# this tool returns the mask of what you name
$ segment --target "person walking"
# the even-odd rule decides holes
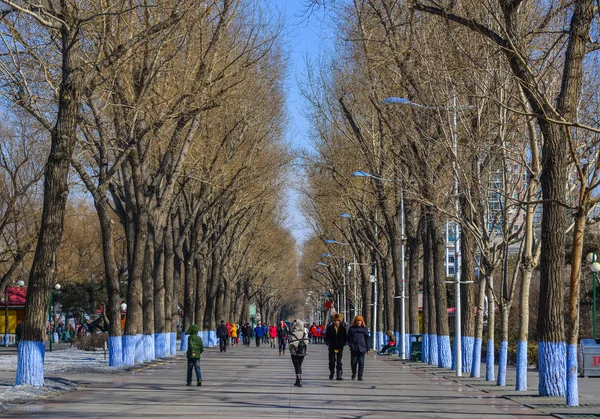
[[[264,322],[263,325],[263,336],[262,343],[268,343],[269,339],[268,329],[268,325],[267,322]]]
[[[232,346],[236,346],[234,345],[238,343],[238,328],[236,324],[234,323],[233,323],[230,330],[231,342]]]
[[[325,341],[329,350],[329,367],[330,373],[329,380],[333,379],[334,373],[336,374],[336,380],[343,380],[342,376],[343,370],[342,358],[343,354],[343,349],[346,344],[347,335],[346,330],[341,324],[343,320],[343,316],[341,313],[337,313],[332,316],[332,323],[327,328],[325,334]]]
[[[217,328],[216,333],[219,340],[220,352],[226,352],[227,343],[228,335],[228,331],[226,326],[224,320],[221,320],[220,324]]]
[[[188,341],[187,360],[188,360],[187,367],[187,386],[191,386],[192,378],[192,369],[195,370],[197,381],[197,386],[202,386],[202,378],[200,366],[200,362],[201,354],[204,350],[202,338],[198,334],[199,328],[196,324],[191,325],[186,334],[189,335]]]
[[[357,377],[357,368],[358,366],[358,380],[361,381],[363,380],[365,354],[367,354],[369,350],[369,335],[368,330],[365,326],[364,317],[359,315],[355,317],[351,327],[349,329],[347,336],[347,343],[350,349],[351,357],[352,381]]]
[[[243,342],[244,346],[249,347],[250,345],[250,339],[252,334],[252,330],[249,323],[246,323],[242,328],[243,338]]]
[[[302,387],[302,364],[307,353],[308,334],[306,333],[303,321],[296,319],[291,327],[291,332],[288,337],[289,349],[296,376],[296,382],[293,386]]]
[[[289,333],[289,330],[287,326],[283,320],[279,320],[281,321],[277,327],[277,337],[278,341],[279,355],[285,354],[285,351]]]
[[[269,328],[270,347],[272,348],[276,348],[277,329],[275,325],[271,325]]]
[[[263,336],[263,328],[260,321],[254,329],[255,338],[256,346],[256,347],[260,347],[260,343]]]

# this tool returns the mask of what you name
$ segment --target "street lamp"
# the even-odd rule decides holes
[[[7,285],[4,290],[5,294],[5,329],[4,342],[4,346],[7,347],[9,346],[9,325],[8,308],[9,304],[8,285]],[[21,280],[19,280],[16,284],[19,288],[23,287],[25,283]]]
[[[54,285],[54,289],[51,290],[50,295],[49,317],[50,334],[49,341],[49,351],[52,352],[53,335],[54,331],[53,324],[54,317],[53,302],[54,291],[58,292],[61,287],[58,283]]]
[[[591,251],[586,257],[586,260],[591,264],[591,268],[593,275],[593,314],[592,312],[593,320],[593,338],[596,339],[597,337],[597,313],[596,290],[597,276],[600,271],[600,263],[597,262],[597,255]]]
[[[454,262],[455,266],[454,273],[455,293],[455,336],[456,376],[458,377],[462,376],[462,351],[461,310],[461,297],[460,293],[461,277],[460,266],[461,262],[460,235],[461,233],[458,221],[455,225],[455,257]],[[418,108],[428,110],[451,110],[453,114],[452,147],[454,156],[453,166],[454,190],[455,197],[454,201],[455,211],[458,216],[459,212],[458,181],[457,164],[457,110],[473,109],[475,106],[456,106],[456,96],[453,96],[453,101],[452,106],[448,107],[442,106],[428,106],[416,103],[404,98],[396,97],[389,97],[383,100],[383,104],[392,104],[409,105]]]
[[[401,336],[401,351],[400,355],[401,359],[406,359],[406,326],[405,303],[405,239],[404,199],[403,184],[402,180],[380,178],[364,171],[356,171],[350,176],[361,177],[367,177],[386,182],[400,183],[400,241],[401,259],[400,261],[401,265],[400,269],[401,273],[401,295],[397,298],[401,298],[401,328],[400,332]]]

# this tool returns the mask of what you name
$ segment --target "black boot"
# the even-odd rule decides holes
[[[342,371],[338,370],[336,376],[336,380],[340,381],[343,380],[342,375]]]
[[[301,374],[299,374],[298,377],[298,387],[302,387]]]
[[[329,379],[332,380],[334,375],[334,371],[330,371]]]
[[[294,386],[298,387],[300,386],[299,383],[299,379],[297,376],[296,379]]]

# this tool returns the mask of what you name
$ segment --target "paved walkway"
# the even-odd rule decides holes
[[[202,358],[203,387],[185,387],[185,359],[180,357],[163,364],[131,373],[84,375],[64,378],[75,379],[82,384],[78,390],[51,397],[41,402],[13,407],[0,417],[23,418],[33,417],[54,418],[76,417],[81,418],[150,418],[203,416],[208,417],[383,418],[397,417],[410,418],[541,418],[550,416],[505,398],[464,385],[387,357],[369,356],[366,363],[364,381],[351,381],[350,376],[349,353],[344,354],[345,373],[343,381],[328,380],[327,353],[324,345],[309,345],[309,354],[304,364],[304,388],[293,387],[294,377],[290,356],[278,356],[276,349],[237,346],[222,354],[214,349],[207,350]]]

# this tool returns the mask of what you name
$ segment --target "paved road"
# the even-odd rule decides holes
[[[511,401],[440,377],[399,362],[391,362],[376,356],[368,356],[364,381],[350,381],[349,354],[344,354],[346,367],[345,381],[330,381],[328,377],[326,348],[321,345],[309,345],[309,354],[304,365],[304,388],[293,387],[294,377],[290,356],[279,356],[276,349],[235,346],[225,354],[210,348],[202,359],[203,387],[185,387],[185,360],[181,357],[161,365],[135,372],[81,377],[84,382],[79,390],[52,397],[40,402],[16,407],[4,413],[3,417],[20,418],[36,417],[51,418],[152,418],[204,416],[211,417],[380,418],[400,417],[409,418],[425,417],[434,418],[533,418],[549,417],[544,414]]]

